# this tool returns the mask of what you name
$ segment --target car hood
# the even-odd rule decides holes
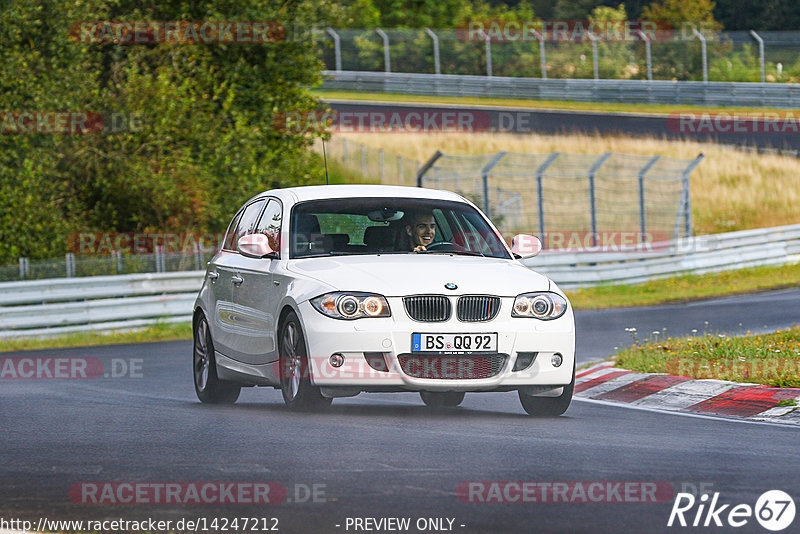
[[[419,294],[487,294],[510,297],[526,292],[549,290],[549,279],[515,261],[481,257],[422,254],[402,255],[373,255],[298,259],[289,262],[289,270],[333,286],[341,291],[360,291],[377,293],[390,297]],[[445,283],[454,283],[458,289],[450,290],[445,288]]]

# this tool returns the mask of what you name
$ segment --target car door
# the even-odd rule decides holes
[[[237,302],[239,289],[243,283],[242,268],[247,266],[246,260],[236,249],[238,240],[248,232],[252,232],[258,221],[266,200],[262,198],[249,203],[241,210],[234,230],[226,238],[224,248],[215,265],[218,276],[215,282],[215,291],[224,298],[218,298],[215,307],[215,318],[217,329],[214,337],[216,350],[230,358],[241,361],[240,354],[242,341],[241,336],[247,329],[247,316]]]
[[[231,352],[232,334],[227,326],[228,320],[227,314],[233,306],[233,286],[230,281],[235,265],[235,245],[234,241],[236,228],[241,217],[243,209],[240,209],[234,217],[228,228],[220,250],[209,263],[209,268],[206,275],[210,292],[209,307],[209,321],[215,350],[227,356]]]
[[[262,365],[277,360],[276,333],[276,324],[281,295],[281,281],[275,279],[274,272],[280,262],[280,237],[282,218],[282,205],[277,199],[271,198],[259,220],[250,233],[260,233],[267,236],[271,247],[276,253],[270,257],[260,259],[240,257],[239,273],[243,281],[235,290],[237,308],[241,318],[241,333],[237,343],[237,359],[253,365]]]

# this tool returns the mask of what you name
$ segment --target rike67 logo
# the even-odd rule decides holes
[[[748,525],[753,518],[764,528],[771,531],[782,531],[793,523],[796,512],[795,504],[791,496],[781,490],[770,490],[759,496],[754,506],[744,503],[733,505],[719,503],[719,491],[711,495],[704,493],[697,498],[691,493],[678,493],[672,508],[668,521],[667,526],[716,527],[728,526],[736,528]]]

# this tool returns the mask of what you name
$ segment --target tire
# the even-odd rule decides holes
[[[423,401],[428,407],[435,408],[455,407],[461,404],[465,396],[465,392],[438,392],[420,391],[420,395]]]
[[[202,403],[215,404],[232,404],[238,399],[241,387],[233,383],[220,380],[217,373],[213,342],[206,318],[202,315],[194,322],[193,335],[193,373],[195,390],[198,398]]]
[[[310,379],[310,373],[305,341],[300,322],[295,313],[291,311],[282,324],[279,333],[279,341],[280,383],[285,404],[290,410],[299,411],[307,411],[329,407],[333,399],[322,396],[318,387],[313,386]]]
[[[571,383],[565,386],[561,395],[557,397],[538,397],[526,395],[521,391],[518,392],[523,409],[530,415],[544,417],[556,417],[562,415],[568,408],[571,402],[573,394],[575,382],[575,372],[573,367],[573,375]]]

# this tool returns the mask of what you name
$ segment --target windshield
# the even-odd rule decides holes
[[[293,207],[290,228],[291,258],[300,258],[339,255],[388,254],[434,254],[439,253],[482,256],[507,259],[511,258],[501,239],[477,210],[465,203],[424,199],[382,198],[345,198],[303,202]]]

